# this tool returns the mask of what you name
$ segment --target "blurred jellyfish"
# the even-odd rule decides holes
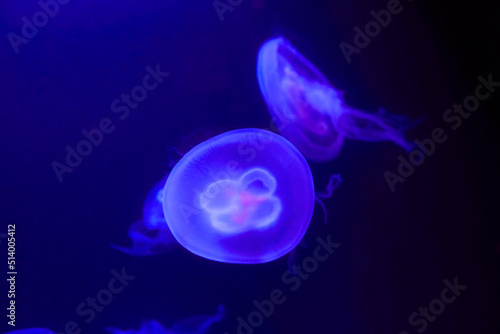
[[[282,137],[269,131],[257,129],[242,129],[224,133],[199,144],[186,154],[171,171],[165,186],[163,204],[166,220],[175,239],[184,247],[193,253],[208,259],[230,263],[260,263],[272,261],[291,251],[300,241],[308,228],[313,212],[315,197],[311,171],[305,159],[293,145]]]
[[[40,328],[30,328],[28,329],[24,329],[16,330],[9,332],[4,333],[6,334],[55,334],[55,332],[48,329]]]
[[[123,330],[125,331],[110,327],[105,329],[110,333],[115,334],[206,334],[213,323],[220,321],[224,318],[225,314],[224,306],[220,305],[219,306],[216,314],[212,316],[206,315],[198,315],[183,319],[178,321],[168,328],[163,327],[160,323],[154,320],[146,321],[143,322],[139,330]]]
[[[333,87],[318,69],[306,59],[282,36],[265,42],[259,50],[257,65],[257,73],[260,89],[276,126],[282,135],[288,139],[307,159],[317,161],[327,161],[337,156],[342,146],[344,138],[369,141],[392,141],[409,151],[414,145],[404,139],[404,131],[410,127],[410,123],[407,117],[394,115],[382,109],[375,113],[369,113],[348,107],[343,100],[343,93]]]
[[[163,189],[166,179],[162,179],[150,191],[146,197],[143,209],[143,218],[130,226],[128,234],[133,243],[130,248],[114,245],[110,245],[116,249],[131,255],[140,256],[144,256],[165,253],[177,245],[177,244],[170,231],[165,219],[162,206],[163,194]]]

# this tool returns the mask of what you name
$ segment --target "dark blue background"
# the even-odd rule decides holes
[[[500,244],[494,226],[498,224],[499,157],[497,131],[499,91],[491,96],[457,131],[447,130],[448,140],[392,194],[382,174],[387,170],[396,171],[400,149],[391,143],[347,142],[336,161],[311,165],[317,188],[324,187],[331,173],[341,173],[345,181],[328,202],[329,224],[323,226],[321,210],[316,210],[305,240],[313,248],[316,236],[330,235],[342,246],[293,294],[280,279],[287,266],[287,257],[262,265],[234,265],[208,261],[180,248],[157,257],[133,258],[109,248],[109,243],[125,241],[127,227],[142,216],[142,202],[149,189],[169,171],[170,149],[201,140],[199,133],[211,133],[247,127],[269,128],[269,116],[257,83],[255,70],[257,49],[268,38],[283,34],[339,88],[345,91],[347,101],[355,107],[375,111],[379,106],[415,119],[424,115],[425,121],[409,133],[410,138],[426,138],[435,127],[443,126],[442,115],[445,110],[474,92],[478,75],[500,77],[498,57],[499,8],[481,8],[475,3],[450,7],[429,1],[403,2],[404,10],[348,65],[339,48],[340,41],[352,43],[354,26],[362,26],[371,19],[369,12],[386,8],[387,1],[282,1],[244,0],[220,21],[211,1],[71,1],[16,54],[6,36],[8,32],[20,33],[22,18],[41,10],[35,1],[9,1],[0,4],[1,172],[2,234],[9,223],[17,224],[17,328],[46,327],[60,332],[68,321],[78,321],[84,333],[102,333],[104,327],[137,328],[143,318],[155,318],[167,326],[188,315],[214,313],[216,305],[223,302],[228,313],[224,322],[215,326],[212,333],[235,333],[237,315],[245,317],[254,309],[251,301],[266,299],[275,287],[285,290],[288,300],[254,333],[396,333],[409,329],[408,316],[440,295],[445,278],[468,285],[468,289],[427,329],[427,333],[495,333],[493,319],[498,319],[498,267]],[[50,163],[64,160],[66,144],[74,147],[82,139],[81,130],[95,128],[105,116],[112,119],[117,128],[59,184]],[[137,278],[87,326],[75,312],[76,306],[108,285],[111,270],[124,267]],[[112,101],[141,83],[147,65],[158,65],[171,75],[121,122],[109,109]],[[310,254],[310,248],[298,252],[299,259]],[[8,302],[2,290],[2,310]],[[1,251],[3,260],[7,249],[2,241]]]

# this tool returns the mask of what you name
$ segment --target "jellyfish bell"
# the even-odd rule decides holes
[[[272,261],[291,251],[300,241],[306,232],[313,213],[315,195],[311,171],[305,159],[295,147],[283,137],[269,131],[257,129],[241,129],[224,133],[201,143],[185,154],[170,173],[164,188],[163,209],[167,223],[175,239],[184,247],[195,254],[211,260],[230,263],[260,263]]]
[[[260,89],[276,126],[282,135],[288,139],[307,159],[315,161],[325,161],[335,158],[339,153],[343,144],[344,138],[369,141],[381,141],[390,140],[408,150],[414,146],[404,139],[404,131],[410,127],[410,123],[406,117],[394,115],[382,109],[375,113],[369,113],[351,108],[345,104],[342,91],[335,89],[318,69],[302,55],[283,36],[265,42],[261,47],[258,54],[257,69],[257,75]]]
[[[293,143],[305,157],[314,160],[329,160],[339,153],[344,138],[335,130],[335,118],[331,118],[331,113],[339,113],[341,93],[330,88],[331,86],[322,73],[293,48],[286,39],[280,37],[268,41],[262,45],[259,52],[257,66],[257,74],[261,92],[267,104],[274,122],[280,133]]]
[[[164,186],[166,181],[166,177],[156,184],[149,192],[146,197],[143,207],[143,218],[132,224],[129,229],[128,235],[133,244],[129,247],[120,246],[112,244],[112,247],[127,254],[137,256],[144,256],[161,254],[169,251],[178,245],[171,233],[165,219],[162,206]]]

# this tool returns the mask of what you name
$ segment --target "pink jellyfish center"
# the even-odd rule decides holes
[[[281,202],[278,197],[274,196],[276,188],[276,179],[270,172],[262,168],[257,167],[249,170],[241,175],[239,179],[226,179],[218,180],[208,185],[205,191],[201,194],[199,199],[201,206],[209,216],[209,223],[216,229],[224,233],[231,234],[237,234],[256,229],[259,230],[272,226],[277,220],[281,211]]]

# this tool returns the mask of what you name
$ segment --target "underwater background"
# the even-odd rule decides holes
[[[58,333],[105,333],[105,328],[138,329],[144,319],[154,319],[168,327],[178,320],[195,315],[213,315],[222,304],[226,317],[211,326],[209,333],[498,333],[500,240],[498,234],[499,169],[498,108],[500,89],[490,84],[490,96],[454,129],[442,119],[444,112],[474,93],[480,77],[500,81],[498,4],[487,8],[478,3],[446,5],[428,1],[400,1],[401,11],[366,45],[348,58],[339,46],[342,42],[354,45],[355,29],[374,19],[370,12],[388,9],[388,1],[268,1],[264,0],[200,1],[97,1],[61,0],[44,26],[22,32],[24,21],[43,9],[38,1],[2,1],[0,5],[0,37],[1,211],[0,250],[2,265],[1,332],[42,326]],[[115,250],[109,244],[125,244],[129,225],[142,217],[143,201],[151,188],[166,176],[180,156],[199,143],[222,132],[244,128],[269,128],[272,122],[256,78],[257,51],[266,40],[284,36],[340,90],[349,106],[374,112],[380,107],[420,122],[406,133],[409,140],[430,138],[434,128],[442,128],[448,138],[392,191],[383,173],[397,173],[401,156],[408,158],[407,152],[390,142],[346,141],[340,154],[331,162],[309,163],[317,191],[325,188],[331,174],[340,174],[343,182],[325,202],[328,215],[327,225],[320,207],[316,206],[309,228],[291,260],[288,255],[268,263],[247,265],[216,262],[195,255],[179,246],[159,255],[136,257]],[[81,131],[97,129],[106,118],[112,122],[99,145],[60,178],[54,170],[54,162],[64,163],[68,146],[75,148],[84,137]],[[300,263],[314,252],[318,237],[339,244],[335,251],[305,278],[283,279],[291,262]],[[111,279],[122,270],[134,278],[90,319],[77,313],[78,306],[107,288]],[[142,83],[145,75],[157,69],[167,73],[139,104],[117,113],[111,103]],[[8,324],[7,229],[15,223],[16,282],[15,287],[15,328]],[[439,315],[415,324],[408,320],[421,307],[426,307],[454,282],[465,286]],[[238,325],[257,309],[253,301],[269,300],[276,289],[281,290],[285,299],[256,327]]]

